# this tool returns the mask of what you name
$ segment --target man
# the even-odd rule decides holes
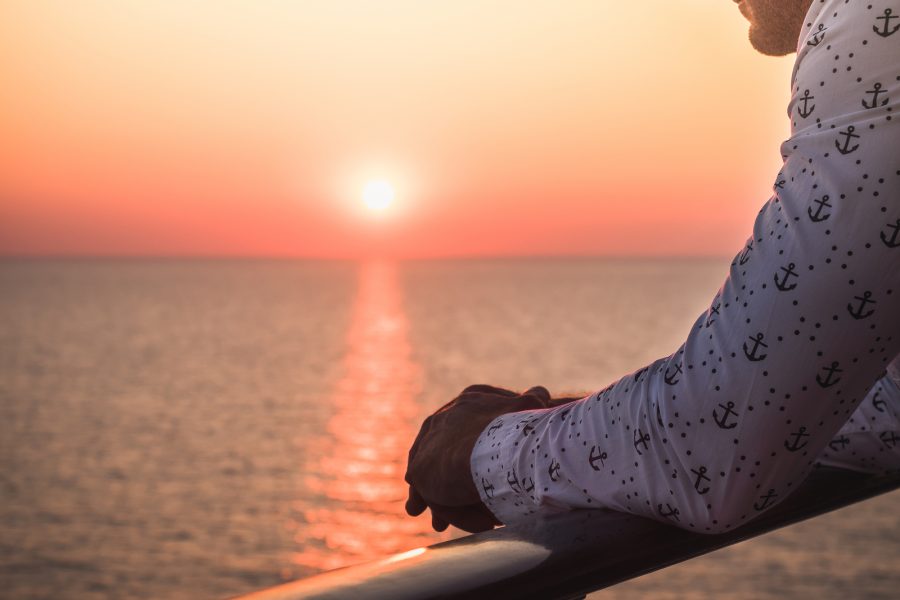
[[[787,497],[818,462],[869,471],[900,468],[900,122],[900,0],[742,0],[739,9],[750,21],[751,45],[764,54],[782,55],[797,51],[789,108],[793,136],[782,145],[784,164],[774,183],[774,194],[759,212],[752,234],[731,265],[729,276],[679,350],[581,400],[553,400],[542,387],[519,394],[487,386],[473,386],[426,420],[410,452],[408,513],[416,516],[429,507],[436,530],[453,524],[472,532],[522,520],[537,512],[606,507],[641,515],[697,532],[722,532],[745,523]]]

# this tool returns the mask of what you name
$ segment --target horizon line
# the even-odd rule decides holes
[[[710,260],[731,259],[731,255],[721,254],[672,254],[584,253],[506,254],[502,253],[482,254],[453,254],[422,256],[328,256],[273,254],[203,254],[199,253],[181,254],[140,254],[44,253],[0,253],[0,261],[31,260],[79,260],[186,261],[278,261],[357,262],[378,261],[411,262],[469,260],[541,260],[564,259],[581,260],[600,259],[636,260]]]

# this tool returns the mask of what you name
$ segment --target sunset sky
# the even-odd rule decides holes
[[[755,54],[746,41],[747,25],[731,0],[645,1],[580,0],[502,1],[498,0],[94,1],[3,0],[0,4],[0,255],[272,256],[346,258],[381,256],[412,258],[491,255],[730,255],[741,247],[779,169],[779,143],[788,136],[787,106],[792,58],[774,59]],[[364,195],[367,183],[391,197]]]

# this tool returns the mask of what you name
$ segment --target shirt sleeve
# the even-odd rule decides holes
[[[727,278],[677,350],[576,403],[547,410],[507,414],[496,419],[481,434],[471,456],[472,476],[485,504],[503,523],[516,523],[536,512],[605,507],[641,515],[700,532],[724,532],[780,503],[803,480],[822,452],[861,404],[900,348],[900,33],[883,35],[900,21],[882,19],[900,11],[895,0],[873,0],[866,4],[827,0],[813,4],[799,42],[789,107],[793,135],[782,146],[783,166],[774,183],[774,194],[758,213],[751,236],[731,264]]]
[[[900,473],[900,356],[898,356],[881,379],[872,387],[861,404],[837,434],[825,447],[817,460],[819,464],[875,474]]]

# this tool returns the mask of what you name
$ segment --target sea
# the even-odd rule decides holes
[[[457,531],[434,534],[426,517],[412,519],[403,513],[405,456],[423,418],[471,383],[488,383],[517,390],[544,384],[554,395],[587,393],[676,350],[726,277],[729,259],[545,258],[484,260],[324,262],[284,260],[12,259],[0,260],[0,597],[19,599],[219,599],[463,535]],[[761,598],[897,598],[900,587],[900,493],[886,495],[597,593],[591,598]]]

